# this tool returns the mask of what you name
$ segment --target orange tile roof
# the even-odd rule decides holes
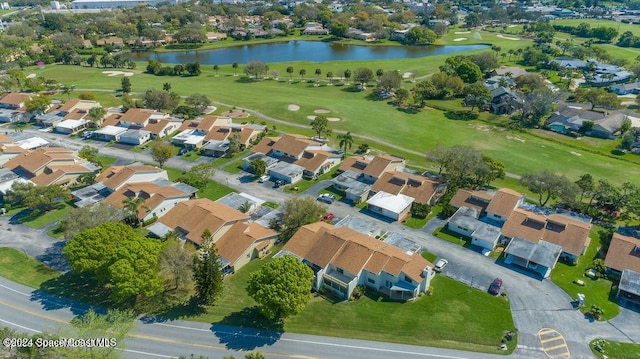
[[[363,157],[359,156],[352,156],[345,159],[341,164],[339,170],[344,172],[348,170],[356,172],[363,172],[364,170],[371,161]]]
[[[54,184],[57,184],[59,179],[65,176],[71,175],[76,177],[80,175],[85,174],[93,173],[94,172],[80,165],[63,165],[49,168],[43,172],[34,177],[30,179],[36,186],[46,186]]]
[[[640,239],[616,233],[613,234],[605,260],[606,266],[616,270],[621,271],[628,269],[638,272],[640,272]]]
[[[204,139],[207,141],[211,140],[218,141],[223,141],[229,138],[233,132],[231,127],[225,126],[215,126],[207,133]]]
[[[391,164],[400,164],[405,163],[403,159],[394,156],[386,155],[381,155],[373,158],[363,171],[367,175],[378,178],[380,176],[386,171]]]
[[[119,124],[121,116],[121,114],[111,114],[104,119],[101,124],[101,127],[112,126],[116,126]]]
[[[311,172],[315,172],[331,157],[339,156],[340,155],[331,154],[325,151],[305,151],[300,159],[296,160],[294,163],[297,165],[302,167]]]
[[[79,99],[73,99],[66,102],[56,109],[59,111],[64,112],[68,112],[72,110],[81,100]]]
[[[138,208],[137,217],[142,220],[149,212],[153,212],[154,209],[168,199],[173,199],[183,197],[188,199],[191,194],[183,192],[178,189],[171,186],[159,186],[150,182],[140,182],[127,184],[108,196],[102,203],[113,205],[118,208],[124,208],[124,201],[138,197],[145,199]]]
[[[0,134],[0,144],[10,144],[14,142],[12,139],[7,136],[3,134]]]
[[[240,132],[240,142],[246,146],[248,146],[249,145],[251,141],[255,140],[258,135],[261,131],[257,129],[249,127],[243,127]]]
[[[364,269],[376,274],[386,272],[396,276],[403,272],[417,282],[421,282],[423,269],[427,267],[433,268],[433,265],[419,255],[409,255],[399,248],[363,234],[346,227],[336,228],[326,223],[318,224],[314,224],[301,227],[288,242],[283,249],[304,258],[317,265],[325,267],[330,263],[345,270],[353,275],[357,275]]]
[[[163,131],[170,125],[171,121],[167,119],[162,119],[155,122],[151,122],[146,125],[146,126],[142,128],[142,130],[148,131],[155,135],[160,135],[162,131]]]
[[[223,236],[219,238],[215,245],[219,255],[233,264],[257,241],[275,237],[279,234],[254,222],[249,223],[241,222],[237,222],[231,226],[231,227]],[[268,245],[268,241],[263,243]]]
[[[563,248],[563,251],[579,257],[586,246],[590,243],[589,232],[592,226],[588,223],[571,219],[561,215],[553,214],[547,217],[521,208],[516,208],[510,215],[502,228],[502,234],[508,237],[518,237],[536,243],[542,240],[559,245]]]
[[[132,176],[137,173],[161,173],[165,170],[152,166],[146,165],[140,165],[136,166],[112,166],[100,174],[96,178],[96,182],[102,182],[107,187],[113,190],[117,189],[125,183]]]
[[[49,165],[54,162],[58,162],[62,164],[74,164],[77,158],[72,151],[65,148],[55,147],[50,147],[46,148],[41,148],[31,151],[27,151],[20,154],[5,163],[3,167],[15,171],[19,166],[34,175],[45,166]]]
[[[150,116],[158,112],[148,109],[134,108],[130,108],[125,113],[121,115],[120,120],[121,121],[133,123],[142,124],[148,120]]]
[[[18,145],[8,144],[7,145],[3,145],[0,149],[2,153],[22,153],[26,151],[28,151]]]
[[[31,94],[21,93],[16,92],[12,92],[4,95],[5,96],[0,97],[0,103],[1,103],[18,106],[19,105],[29,98],[31,98]]]
[[[435,193],[436,190],[440,183],[423,176],[413,175],[408,173],[396,171],[389,171],[382,174],[371,187],[372,192],[385,192],[396,195],[401,194],[414,198],[415,202],[428,204]]]
[[[463,206],[476,209],[480,213],[486,209],[492,196],[486,192],[480,191],[471,191],[464,189],[459,189],[448,203],[454,207],[459,208]]]
[[[486,209],[487,212],[496,214],[501,216],[506,219],[510,214],[516,207],[520,199],[524,196],[523,194],[513,190],[505,188],[497,190]]]
[[[160,219],[160,222],[171,228],[179,228],[187,233],[186,238],[196,244],[200,245],[202,241],[201,236],[205,229],[209,229],[214,234],[221,229],[224,225],[240,221],[244,221],[250,218],[248,215],[220,203],[204,198],[180,202]]]
[[[261,153],[266,155],[271,151],[273,146],[280,138],[281,137],[264,137],[259,143],[253,146],[251,150],[255,153]]]
[[[283,153],[297,157],[301,155],[303,151],[307,149],[311,144],[316,144],[306,136],[299,135],[285,134],[272,146],[274,150],[277,150]]]

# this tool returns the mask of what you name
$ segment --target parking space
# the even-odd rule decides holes
[[[538,331],[538,337],[541,344],[544,352],[549,358],[560,359],[569,359],[571,356],[566,342],[562,334],[555,330],[550,328],[543,328]]]

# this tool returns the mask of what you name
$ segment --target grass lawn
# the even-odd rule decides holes
[[[579,258],[577,265],[573,266],[558,262],[552,273],[551,278],[553,282],[575,299],[578,292],[585,294],[585,304],[581,311],[585,312],[589,311],[590,307],[595,304],[604,310],[603,320],[611,319],[619,314],[619,307],[614,301],[616,291],[610,280],[602,279],[592,280],[584,275],[587,270],[591,268],[593,260],[599,258],[603,258],[599,253],[603,238],[608,233],[604,228],[594,225],[590,235],[591,242],[587,251],[583,256]],[[585,285],[581,287],[573,282],[576,280],[582,280]]]
[[[106,168],[110,166],[114,163],[115,163],[117,159],[113,157],[101,155],[97,155],[98,159],[104,168]]]
[[[604,359],[604,354],[610,359],[636,359],[640,357],[640,344],[626,343],[612,341],[604,339],[595,339],[590,342],[590,348],[597,359]],[[603,350],[603,353],[595,349],[595,345],[599,345]]]
[[[21,223],[31,228],[39,228],[54,222],[64,219],[68,214],[72,207],[66,203],[59,203],[55,209],[36,217],[27,216]]]
[[[294,184],[285,186],[283,189],[284,192],[293,193],[302,193],[321,181],[331,179],[336,176],[339,166],[335,166],[334,168],[318,177],[316,180],[310,180],[304,179]],[[334,192],[327,191],[326,192],[332,193]]]
[[[247,154],[247,150],[241,152],[239,152],[233,155],[234,156],[226,157],[227,156],[219,157],[217,158],[213,161],[214,165],[221,167],[227,166],[229,163],[234,161],[242,157],[246,154]],[[240,162],[239,165],[241,164]]]
[[[197,193],[197,198],[207,198],[213,201],[221,198],[230,193],[237,191],[221,183],[216,182],[212,180],[209,180],[204,188],[200,189]],[[166,170],[170,181],[176,181],[183,173],[183,171],[175,168],[165,167],[164,169]]]
[[[29,256],[15,249],[6,247],[0,247],[0,276],[4,277],[15,282],[35,288],[40,287],[41,283],[60,276],[61,273],[52,269]]]
[[[334,195],[336,199],[336,201],[342,201],[344,198],[344,192],[340,192],[331,186],[318,192],[321,194],[325,193]]]
[[[328,86],[316,87],[307,83],[289,83],[288,79],[281,80],[246,81],[242,76],[234,77],[230,66],[225,65],[220,68],[220,76],[215,77],[212,70],[207,67],[203,68],[203,74],[197,78],[171,77],[172,89],[183,95],[191,94],[195,85],[198,91],[223,102],[232,103],[257,110],[272,117],[287,121],[290,125],[276,124],[278,130],[312,135],[307,117],[316,109],[326,108],[342,120],[330,123],[333,129],[351,131],[357,145],[363,141],[380,150],[406,157],[414,165],[424,165],[423,153],[438,144],[447,145],[465,143],[504,163],[507,172],[520,174],[544,168],[564,173],[573,180],[588,172],[598,179],[606,178],[619,185],[627,179],[640,184],[640,167],[632,166],[627,162],[606,155],[585,151],[581,152],[565,143],[551,141],[525,132],[514,132],[479,121],[457,121],[446,118],[441,110],[427,109],[415,114],[400,111],[385,101],[377,101],[370,98],[371,90],[354,93],[350,86]],[[415,72],[420,76],[434,73],[447,56],[432,56],[427,62],[422,58],[373,61],[339,61],[319,64],[307,62],[275,63],[269,66],[285,74],[285,66],[293,66],[296,73],[301,68],[311,69],[316,67],[336,73],[362,66],[407,72]],[[63,65],[47,65],[44,69],[30,68],[26,70],[65,83],[73,80],[77,87],[114,89],[119,86],[119,78],[105,76],[100,69],[73,66],[73,72]],[[167,79],[142,73],[142,63],[135,71],[132,81],[134,91],[141,92],[149,88],[160,88]],[[296,112],[287,110],[288,104],[297,104],[302,108]],[[370,136],[373,140],[364,139],[360,136]],[[511,41],[519,46],[525,42]],[[454,100],[451,106],[460,106]]]
[[[279,204],[273,202],[267,201],[263,203],[263,206],[269,207],[275,209],[277,209],[279,206]]]
[[[433,263],[435,262],[438,256],[432,253],[425,251],[424,250],[421,254],[421,256],[430,262]]]
[[[471,243],[471,239],[468,237],[454,232],[447,229],[443,227],[439,227],[432,233],[439,238],[453,243],[464,247],[468,247]]]
[[[184,160],[193,162],[197,160],[201,157],[196,151],[190,151],[179,157]]]
[[[419,218],[411,216],[412,217],[407,218],[403,223],[405,226],[416,229],[421,229],[429,221],[428,217],[423,218]]]

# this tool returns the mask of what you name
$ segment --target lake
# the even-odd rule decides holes
[[[194,50],[175,52],[158,53],[152,52],[134,52],[133,57],[138,61],[146,61],[154,59],[164,63],[180,64],[197,61],[205,65],[238,63],[243,64],[253,60],[259,60],[267,63],[300,61],[323,62],[346,60],[381,60],[403,58],[414,58],[464,52],[488,48],[488,45],[457,45],[435,46],[374,46],[346,45],[328,42],[312,41],[297,41],[243,45],[209,50]]]

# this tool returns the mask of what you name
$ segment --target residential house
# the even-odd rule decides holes
[[[319,150],[311,150],[309,151],[304,151],[302,157],[295,162],[295,164],[304,168],[303,173],[304,176],[311,179],[319,176],[327,172],[341,162],[342,156],[341,154]]]
[[[43,148],[23,152],[6,162],[3,167],[9,169],[21,177],[29,180],[37,186],[46,186],[55,184],[63,186],[69,186],[75,184],[79,176],[96,172],[99,168],[85,160],[78,157],[72,151],[65,148],[53,147]]]
[[[24,104],[26,100],[31,98],[31,94],[20,93],[16,92],[11,92],[0,97],[0,123],[10,123],[22,121],[26,121],[32,116],[27,112]]]
[[[268,173],[271,178],[275,180],[281,180],[289,184],[294,184],[299,181],[303,179],[305,169],[302,167],[293,163],[289,163],[284,161],[279,161],[268,169]]]
[[[415,175],[399,171],[385,171],[371,187],[371,193],[375,194],[379,192],[384,192],[395,195],[402,194],[412,198],[415,203],[432,205],[436,203],[438,198],[444,193],[446,186],[440,181],[419,175]]]
[[[278,160],[272,157],[264,155],[265,154],[259,153],[253,153],[250,155],[245,157],[243,161],[242,168],[243,169],[248,172],[251,172],[251,166],[250,168],[251,162],[252,162],[256,160],[261,160],[265,162],[267,171],[269,169],[278,162]]]
[[[48,112],[35,116],[36,125],[37,124],[43,127],[55,127],[62,122],[66,120],[90,120],[88,115],[90,110],[95,107],[100,107],[100,103],[95,101],[74,99],[68,101],[63,104],[58,104],[51,107]]]
[[[609,87],[609,91],[616,93],[618,95],[640,94],[640,82],[636,81],[631,83],[626,83],[613,85]]]
[[[114,36],[112,36],[105,38],[96,40],[96,46],[99,47],[103,47],[108,45],[120,48],[124,45],[124,42],[122,38]]]
[[[129,129],[122,133],[118,141],[120,143],[132,145],[141,145],[151,140],[151,132],[149,131],[134,129]]]
[[[202,149],[202,153],[205,155],[215,157],[222,157],[228,150],[231,136],[237,135],[236,138],[240,145],[241,149],[247,148],[257,139],[260,134],[266,130],[266,126],[251,124],[236,124],[230,123],[227,125],[217,125],[212,127],[206,134],[204,139],[205,143]]]
[[[277,237],[277,232],[273,231],[254,222],[247,222],[250,217],[246,214],[222,204],[205,199],[195,199],[179,203],[148,229],[157,236],[162,237],[169,231],[175,230],[183,240],[188,240],[198,246],[202,246],[203,240],[202,235],[207,228],[211,233],[211,241],[215,244],[222,263],[224,274],[233,273],[251,260],[266,255]]]
[[[96,140],[111,142],[111,141],[118,142],[120,141],[122,135],[128,131],[127,128],[117,126],[107,125],[94,131],[92,137]]]
[[[512,239],[517,237],[535,243],[541,241],[545,241],[560,246],[562,249],[561,257],[571,262],[575,262],[586,250],[590,242],[589,233],[592,226],[589,219],[582,220],[571,218],[558,214],[553,214],[537,213],[521,207],[514,209],[502,227],[502,236]]]
[[[205,137],[205,133],[199,130],[195,129],[187,129],[182,131],[171,139],[172,144],[183,147],[189,150],[196,150],[202,147]]]
[[[486,208],[486,213],[489,220],[497,222],[497,224],[502,225],[516,208],[520,207],[524,203],[526,196],[523,194],[507,188],[501,188],[495,192]]]
[[[390,155],[380,155],[372,158],[367,157],[353,156],[348,158],[343,162],[338,171],[343,172],[348,170],[364,174],[362,176],[363,181],[370,184],[376,182],[383,173],[391,171],[402,171],[406,165],[406,161],[402,158]]]
[[[54,128],[57,133],[70,135],[75,134],[86,129],[90,123],[88,120],[80,119],[82,120],[75,120],[70,119],[59,122]]]
[[[461,206],[447,221],[447,229],[454,232],[471,238],[471,244],[479,247],[484,251],[492,251],[496,246],[501,235],[500,228],[491,224],[485,222],[479,219],[481,213],[477,208]]]
[[[433,265],[418,254],[410,255],[401,249],[346,227],[336,228],[324,222],[318,222],[301,227],[287,243],[278,255],[293,255],[299,258],[314,271],[312,289],[316,291],[323,289],[330,290],[344,299],[349,299],[357,285],[363,285],[380,292],[392,298],[405,300],[415,298],[429,289],[430,282],[434,275]]]
[[[636,272],[640,272],[640,239],[634,236],[636,233],[628,233],[622,234],[619,231],[613,234],[605,259],[605,263],[609,272],[620,276],[624,270],[631,270]]]
[[[380,191],[367,200],[367,209],[374,213],[391,219],[400,222],[404,220],[408,217],[412,205],[415,199],[400,193],[396,194],[386,193],[388,192]]]
[[[215,42],[228,39],[227,38],[227,34],[218,32],[207,32],[206,34],[208,43],[209,42]]]
[[[505,114],[510,114],[521,108],[524,102],[522,99],[517,93],[510,89],[502,86],[489,90],[491,91],[492,99],[484,105],[494,114],[500,115]]]
[[[376,41],[377,39],[374,34],[369,32],[365,32],[361,30],[353,28],[349,28],[348,32],[346,33],[346,37],[355,39],[367,42]]]
[[[507,264],[513,264],[527,269],[537,273],[543,278],[549,277],[562,252],[562,246],[542,240],[535,242],[517,237],[513,237],[505,249],[505,257],[504,262]]]
[[[346,199],[350,200],[355,204],[364,202],[369,196],[371,188],[371,185],[366,183],[361,180],[362,176],[362,173],[349,170],[345,170],[330,181],[332,181],[332,187],[339,191],[344,193]]]
[[[130,183],[125,185],[109,195],[102,203],[111,205],[117,208],[125,208],[127,200],[131,200],[142,199],[142,202],[138,204],[136,216],[139,223],[144,223],[163,216],[178,203],[192,199],[192,193],[182,191],[172,185],[165,186],[161,186],[151,182],[141,182],[137,183]]]
[[[124,113],[118,113],[107,116],[102,125],[103,127],[108,126],[117,126],[129,129],[139,129],[147,131],[151,133],[151,138],[153,139],[167,136],[177,130],[183,122],[174,118],[167,114],[148,109],[131,108]]]
[[[96,182],[100,182],[103,184],[113,192],[118,190],[127,184],[149,182],[159,179],[163,179],[168,180],[168,175],[166,171],[157,167],[146,165],[130,165],[126,166],[111,166],[101,173],[96,178]]]
[[[306,23],[302,32],[303,35],[325,35],[330,34],[328,30],[324,28],[322,24],[315,22],[310,22]]]
[[[12,171],[6,168],[0,168],[0,204],[4,204],[4,196],[7,191],[11,189],[14,183],[29,183],[31,182],[22,178]]]
[[[561,105],[545,123],[545,126],[552,131],[564,134],[575,134],[581,131],[586,122],[591,122],[593,125],[590,130],[584,133],[589,136],[612,139],[619,136],[619,130],[623,122],[627,116],[619,112],[600,112],[563,105]]]
[[[626,300],[634,303],[640,306],[640,272],[637,272],[630,269],[625,269],[622,273],[618,287],[618,290],[616,296],[617,298]]]
[[[561,68],[565,68],[567,69],[576,70],[583,69],[587,67],[587,63],[584,61],[579,59],[567,57],[560,57],[549,61],[556,64]]]

